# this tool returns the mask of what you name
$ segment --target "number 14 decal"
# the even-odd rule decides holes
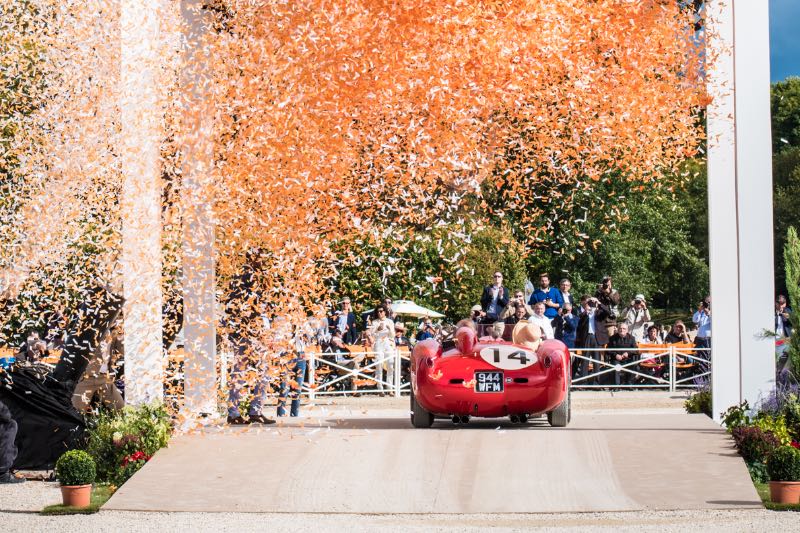
[[[527,353],[522,350],[516,350],[511,353],[506,355],[506,358],[510,360],[518,360],[521,365],[528,365],[528,360]],[[501,353],[499,349],[495,348],[493,349],[494,359],[494,363],[501,363]]]
[[[529,350],[525,350],[513,345],[507,344],[503,345],[487,346],[480,351],[481,358],[488,363],[497,368],[508,370],[515,370],[527,367],[537,362],[537,356],[535,352]]]

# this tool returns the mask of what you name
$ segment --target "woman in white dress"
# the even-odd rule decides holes
[[[394,373],[395,353],[396,349],[394,341],[394,324],[392,320],[387,317],[387,311],[386,306],[382,305],[376,308],[375,316],[372,320],[368,330],[371,341],[373,345],[373,351],[376,352],[376,360],[381,360],[386,359],[387,372],[388,374],[385,381],[391,385],[394,380]],[[374,376],[376,380],[378,390],[383,391],[384,371],[383,362],[374,367],[375,371]]]

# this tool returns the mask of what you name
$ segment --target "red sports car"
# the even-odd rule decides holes
[[[430,339],[419,342],[414,348],[411,359],[411,422],[415,428],[430,428],[436,417],[449,417],[456,423],[467,423],[471,416],[484,417],[509,417],[513,423],[525,423],[530,416],[546,413],[551,426],[564,427],[569,423],[571,412],[569,391],[571,372],[570,354],[568,348],[559,340],[546,340],[539,342],[538,335],[530,342],[530,331],[539,329],[525,322],[514,329],[513,342],[484,338],[478,339],[475,330],[469,327],[460,327],[455,334],[455,347],[444,351],[437,341]]]

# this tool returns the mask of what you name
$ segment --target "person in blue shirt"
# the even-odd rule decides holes
[[[552,320],[557,317],[563,303],[561,292],[556,288],[550,286],[550,280],[548,272],[540,274],[540,285],[531,296],[529,300],[529,305],[532,306],[538,302],[543,302],[545,306],[545,311],[544,315]]]
[[[427,317],[419,329],[419,330],[416,336],[416,342],[428,339],[436,339],[436,334],[435,329],[432,323]]]
[[[711,349],[711,302],[710,297],[707,297],[700,302],[697,310],[694,314],[692,319],[694,323],[698,328],[696,337],[695,338],[695,348]]]

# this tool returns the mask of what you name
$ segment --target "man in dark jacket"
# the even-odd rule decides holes
[[[15,441],[17,433],[17,423],[13,419],[10,411],[4,403],[0,400],[0,484],[5,484],[22,483],[26,479],[17,477],[11,473],[11,468],[17,456],[17,448],[15,445]]]
[[[485,323],[493,323],[497,321],[502,312],[509,303],[509,292],[507,288],[503,286],[503,276],[501,272],[495,272],[493,276],[494,280],[493,284],[485,286],[481,299],[481,306],[485,314],[483,321]]]
[[[576,333],[576,347],[588,349],[593,351],[585,351],[583,355],[593,360],[594,373],[600,372],[600,352],[595,351],[608,343],[608,337],[604,322],[610,313],[609,309],[595,297],[583,296],[581,300],[582,309],[579,318]],[[579,363],[574,365],[575,371],[574,377],[587,377],[589,359],[580,359]]]
[[[618,326],[618,330],[609,340],[607,348],[612,349],[606,353],[607,362],[613,365],[625,365],[632,362],[636,359],[637,344],[635,339],[629,332],[629,328],[626,322],[621,322]],[[615,373],[615,384],[617,385],[630,383],[630,373],[617,370]]]
[[[791,337],[792,333],[792,310],[787,304],[787,300],[784,295],[780,295],[776,298],[775,309],[775,325],[776,323],[775,332],[778,339]]]
[[[617,323],[618,307],[620,303],[620,296],[617,290],[612,287],[612,278],[609,276],[604,277],[597,290],[595,296],[599,303],[606,307],[607,312],[606,316],[602,319],[606,332],[606,339],[612,334]]]
[[[337,311],[329,321],[329,326],[331,329],[331,335],[336,329],[340,332],[344,343],[351,345],[358,343],[359,333],[356,324],[356,317],[351,308],[351,301],[349,297],[345,297],[341,302],[341,310]]]
[[[572,311],[572,304],[565,302],[558,316],[553,320],[553,324],[555,332],[555,338],[562,341],[569,349],[575,349],[576,335],[579,319]]]

